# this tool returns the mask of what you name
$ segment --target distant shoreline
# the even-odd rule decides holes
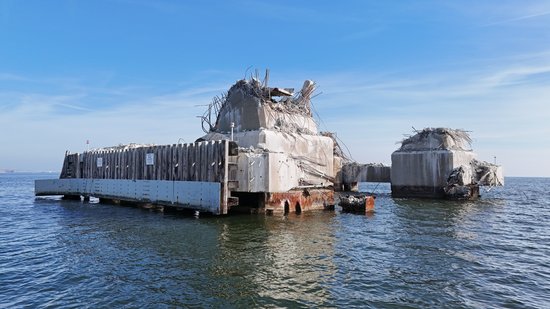
[[[0,170],[0,174],[51,174],[58,173],[60,172],[54,171],[23,171],[4,169],[6,170]]]

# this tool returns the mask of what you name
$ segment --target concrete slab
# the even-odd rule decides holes
[[[132,202],[147,202],[199,210],[213,213],[214,214],[220,214],[221,196],[221,184],[216,182],[172,181],[144,180],[87,179],[48,179],[44,180],[35,180],[35,196],[60,195],[78,195],[120,200]]]

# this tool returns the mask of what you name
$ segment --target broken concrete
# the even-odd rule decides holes
[[[493,164],[476,160],[475,155],[471,148],[471,140],[467,131],[444,128],[427,128],[402,141],[401,147],[392,154],[391,182],[392,196],[397,197],[418,197],[468,199],[476,199],[479,194],[479,186],[503,186],[504,180],[501,167]]]
[[[319,133],[317,126],[311,114],[310,102],[311,96],[315,89],[315,83],[309,80],[305,81],[301,90],[294,95],[292,88],[272,88],[267,86],[267,79],[262,82],[255,78],[247,80],[239,80],[223,95],[214,99],[203,119],[203,128],[208,128],[206,135],[199,140],[227,139],[232,137],[239,145],[239,152],[236,163],[237,168],[235,178],[239,185],[233,190],[242,200],[249,201],[254,197],[257,201],[250,201],[254,206],[270,212],[291,212],[312,209],[320,209],[334,205],[333,191],[334,173],[334,143],[332,138]],[[304,190],[312,191],[304,196]],[[215,122],[210,121],[215,118]]]
[[[360,164],[356,162],[350,162],[343,165],[342,168],[341,173],[343,188],[344,191],[357,191],[357,187],[359,182],[390,182],[391,178],[391,168],[382,164],[378,163]]]

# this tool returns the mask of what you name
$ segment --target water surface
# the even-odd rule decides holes
[[[345,214],[338,211],[320,211],[286,216],[240,215],[225,217],[189,217],[173,214],[163,214],[135,208],[33,197],[33,179],[57,177],[50,174],[0,174],[0,308],[29,307],[128,307],[221,307],[225,308],[274,307],[470,308],[550,308],[550,302],[550,178],[506,178],[506,187],[483,193],[482,199],[475,202],[450,202],[390,198],[388,185],[362,184],[361,189],[377,190],[376,211],[372,216]]]

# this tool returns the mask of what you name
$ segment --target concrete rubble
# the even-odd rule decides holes
[[[393,197],[422,197],[464,199],[474,199],[479,197],[479,186],[502,186],[504,182],[502,167],[491,163],[476,160],[475,155],[471,148],[471,138],[465,130],[443,128],[426,128],[421,131],[415,131],[416,134],[405,139],[401,143],[401,147],[392,154],[391,183]]]

